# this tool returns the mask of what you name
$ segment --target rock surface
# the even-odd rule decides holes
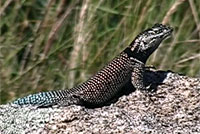
[[[80,133],[85,134],[90,133],[113,134],[117,133],[134,134],[155,133],[153,134],[168,133],[184,133],[200,134],[200,78],[192,78],[171,72],[151,70],[146,72],[145,80],[147,84],[151,83],[150,86],[155,88],[156,90],[149,92],[136,90],[128,95],[124,95],[118,99],[118,101],[108,106],[90,109],[84,107],[72,105],[67,107],[63,107],[39,108],[30,106],[20,107],[12,104],[2,105],[0,107],[0,133],[5,134],[10,134],[17,133],[15,134],[31,133],[35,134],[39,133],[46,134],[75,134]]]

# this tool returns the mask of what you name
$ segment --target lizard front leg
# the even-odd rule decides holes
[[[133,68],[132,74],[131,77],[131,82],[136,89],[139,90],[137,89],[141,90],[145,90],[146,88],[145,89],[144,79],[145,65],[144,63],[140,62],[139,63],[138,61],[134,63]]]

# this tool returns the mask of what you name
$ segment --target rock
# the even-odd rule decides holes
[[[56,106],[48,108],[39,108],[31,106],[25,106],[21,107],[13,104],[1,105],[0,108],[0,132],[3,134],[14,134],[12,133],[20,134],[25,133],[60,134],[93,133],[97,134],[99,133],[112,134],[116,133],[137,134],[152,133],[156,134],[165,133],[187,133],[200,134],[200,78],[192,78],[168,71],[158,71],[151,69],[146,71],[145,80],[147,85],[156,89],[152,91],[142,91],[136,90],[128,95],[124,95],[119,98],[117,102],[111,104],[111,105],[98,108],[87,108],[73,105],[66,107],[58,107]]]

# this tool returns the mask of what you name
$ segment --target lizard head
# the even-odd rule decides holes
[[[155,24],[153,27],[146,30],[139,34],[131,44],[129,47],[129,52],[131,49],[131,52],[134,58],[136,58],[141,61],[143,62],[147,62],[146,61],[151,54],[156,50],[162,41],[166,38],[170,36],[173,30],[171,27],[161,24]]]

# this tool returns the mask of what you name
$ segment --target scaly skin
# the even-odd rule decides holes
[[[143,78],[145,64],[148,58],[158,47],[162,41],[172,33],[172,28],[161,24],[155,24],[153,27],[146,30],[138,35],[130,45],[115,58],[106,66],[85,82],[75,87],[70,89],[54,91],[44,92],[39,93],[27,96],[23,98],[20,98],[13,102],[14,104],[23,105],[35,105],[41,107],[43,107],[55,105],[66,106],[74,104],[79,105],[92,106],[96,107],[104,104],[108,102],[112,99],[121,91],[123,86],[129,81],[132,81],[133,86],[137,89],[145,89]]]

